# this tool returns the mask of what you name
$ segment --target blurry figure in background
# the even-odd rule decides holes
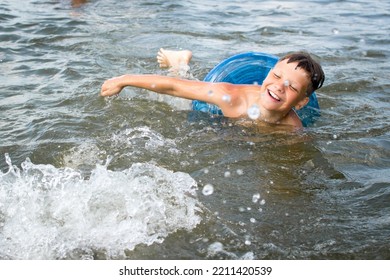
[[[88,2],[88,0],[72,0],[71,3],[71,4],[73,8],[77,8]]]

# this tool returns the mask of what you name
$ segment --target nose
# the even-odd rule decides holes
[[[285,88],[285,87],[289,86],[289,81],[287,80],[283,81],[279,81],[274,84],[275,86],[275,90],[279,92],[284,92]]]

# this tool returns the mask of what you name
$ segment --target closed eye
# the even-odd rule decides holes
[[[273,74],[275,78],[280,79],[281,77],[274,72]]]
[[[290,89],[293,90],[293,91],[298,93],[298,92],[297,88],[296,88],[292,86],[290,86]]]

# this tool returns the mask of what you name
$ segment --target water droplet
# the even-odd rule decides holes
[[[236,171],[238,175],[243,175],[244,173],[242,169],[237,169],[237,171]]]
[[[231,176],[231,172],[230,171],[227,171],[224,173],[224,177],[227,178]]]
[[[252,223],[256,223],[256,219],[254,218],[250,218],[250,222]]]
[[[260,205],[264,205],[265,204],[265,200],[263,198],[259,203]]]
[[[290,81],[289,80],[285,80],[284,83],[284,84],[287,88],[290,84]]]
[[[213,91],[211,90],[209,90],[207,94],[210,96],[214,95],[213,94]]]
[[[239,225],[243,227],[247,226],[245,225],[247,224],[242,221],[239,221]],[[247,230],[243,229],[241,230],[245,232]]]
[[[153,88],[153,90],[156,86],[156,84],[151,84],[151,88]]]
[[[255,260],[255,256],[253,252],[248,252],[246,253],[240,257],[240,260]]]
[[[231,101],[231,96],[227,94],[224,94],[222,98],[223,101],[228,103],[229,102]]]
[[[206,196],[208,196],[212,194],[213,194],[214,190],[214,189],[213,185],[209,184],[207,184],[203,187],[202,192],[202,194]]]
[[[250,107],[249,107],[247,111],[248,117],[252,119],[253,120],[258,119],[260,116],[260,107],[259,109],[258,105],[254,104]]]
[[[208,248],[209,253],[215,253],[223,251],[223,244],[219,242],[215,242],[211,244],[210,244]]]
[[[337,28],[333,28],[332,31],[332,33],[336,35],[339,34],[339,30]]]
[[[260,194],[258,193],[257,193],[253,195],[252,200],[253,203],[257,203],[258,202],[260,198]]]
[[[245,245],[249,245],[247,246],[251,245],[251,241],[249,240],[245,240]]]

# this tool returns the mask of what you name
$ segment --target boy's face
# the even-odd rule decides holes
[[[309,99],[306,94],[310,80],[305,70],[297,67],[298,62],[287,63],[287,59],[277,63],[273,69],[269,73],[263,83],[264,92],[262,94],[262,100],[263,106],[270,110],[284,111],[288,112],[294,107],[299,109],[306,105]]]

